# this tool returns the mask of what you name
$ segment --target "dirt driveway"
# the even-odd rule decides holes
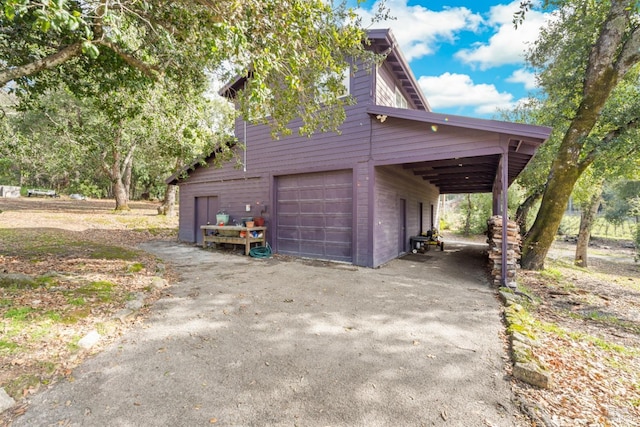
[[[173,264],[180,276],[166,297],[157,302],[144,326],[134,330],[77,369],[71,379],[34,396],[26,414],[15,421],[13,425],[216,426],[514,426],[526,425],[513,404],[510,383],[506,376],[499,303],[485,276],[482,247],[448,244],[445,252],[434,251],[394,261],[376,270],[338,264],[286,259],[260,260],[163,241],[143,244],[142,248]]]

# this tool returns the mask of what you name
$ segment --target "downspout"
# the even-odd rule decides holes
[[[247,140],[247,129],[246,122],[243,118],[243,128],[244,126],[243,132],[244,150],[243,159],[243,172],[247,172],[247,149],[248,145]]]
[[[244,144],[243,157],[243,172],[247,173],[247,145],[248,147],[247,139],[246,134],[247,136],[247,129],[246,120],[243,116],[242,120],[243,122],[243,140]],[[246,93],[246,89],[247,81],[246,79],[243,84],[243,92]]]

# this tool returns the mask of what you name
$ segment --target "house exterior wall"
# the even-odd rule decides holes
[[[409,109],[416,109],[414,104],[401,87],[399,87],[392,71],[387,63],[382,63],[376,70],[376,78],[377,82],[376,87],[376,97],[375,99],[376,105],[392,107],[396,107],[396,88],[397,86],[407,101]]]
[[[189,242],[198,242],[200,224],[196,224],[197,211],[196,198],[216,198],[217,206],[236,220],[249,216],[264,216],[268,229],[267,240],[273,247],[275,242],[276,196],[276,184],[279,176],[342,170],[351,170],[353,178],[353,226],[352,259],[355,265],[375,267],[397,257],[400,253],[398,216],[400,199],[406,200],[406,245],[408,249],[408,237],[421,233],[418,206],[422,202],[423,232],[431,225],[431,205],[437,210],[438,189],[399,166],[382,166],[401,163],[403,157],[415,155],[417,149],[428,158],[430,149],[449,151],[456,146],[459,133],[448,128],[436,133],[422,124],[390,118],[382,124],[367,113],[367,108],[374,103],[394,106],[396,83],[391,69],[383,63],[374,73],[359,66],[350,83],[350,94],[356,98],[357,104],[346,108],[347,117],[338,134],[331,132],[314,134],[313,138],[297,136],[298,120],[290,124],[294,134],[273,141],[268,126],[247,124],[239,118],[235,124],[235,136],[246,146],[246,151],[238,149],[235,157],[242,164],[238,168],[235,159],[221,166],[198,167],[189,173],[189,178],[180,182],[180,219],[179,240]],[[477,142],[482,145],[487,133],[469,131],[463,135],[460,143]],[[251,212],[246,212],[245,205],[251,205]],[[425,133],[430,141],[425,147]],[[415,108],[407,97],[410,108]]]
[[[224,209],[233,218],[259,215],[266,205],[266,212],[262,214],[269,228],[274,217],[274,184],[277,176],[348,169],[353,171],[354,183],[362,187],[354,187],[353,197],[358,200],[354,209],[354,236],[367,235],[368,219],[368,159],[371,148],[369,142],[371,119],[366,112],[367,106],[371,104],[374,74],[360,66],[351,80],[350,93],[357,99],[357,104],[346,108],[347,117],[338,134],[331,132],[314,134],[313,138],[298,136],[296,131],[299,121],[292,122],[293,135],[274,140],[270,137],[270,130],[267,126],[246,124],[239,118],[235,124],[235,135],[246,147],[246,152],[239,149],[235,158],[243,164],[237,168],[235,159],[219,167],[199,167],[189,172],[188,179],[180,181],[180,217],[179,240],[189,242],[196,242],[200,224],[195,224],[196,213],[195,198],[217,196],[220,209]],[[361,242],[354,239],[354,262],[361,265],[371,264],[371,257],[367,241]],[[251,205],[252,211],[248,213],[244,209],[247,204]],[[270,233],[266,237],[273,244]]]
[[[463,157],[460,153],[468,156],[470,152],[475,151],[474,155],[501,154],[500,134],[470,129],[465,129],[446,126],[438,126],[407,120],[388,118],[382,123],[377,120],[373,120],[372,141],[372,157],[375,161],[390,164],[406,163],[445,158]]]
[[[211,197],[217,197],[218,209],[227,211],[235,219],[239,220],[243,217],[259,215],[257,202],[267,202],[269,191],[268,181],[263,176],[255,175],[249,175],[233,178],[226,176],[222,180],[221,175],[226,171],[230,174],[236,171],[226,166],[220,169],[213,167],[201,167],[191,172],[189,180],[180,184],[179,201],[179,208],[180,224],[178,237],[180,241],[191,242],[197,242],[200,224],[196,224],[196,198]],[[246,212],[244,207],[248,204],[252,205],[252,212]]]
[[[430,224],[431,208],[433,204],[435,213],[433,222],[437,223],[438,213],[437,215],[439,193],[436,187],[397,165],[376,167],[374,174],[375,179],[374,200],[375,205],[372,230],[374,251],[373,266],[378,266],[398,257],[403,252],[398,243],[401,232],[400,225],[403,221],[399,217],[401,199],[406,201],[406,228],[404,239],[405,248],[409,247],[408,241],[410,236],[414,236],[420,234],[420,216],[419,207],[422,202],[423,232],[435,224]]]
[[[376,105],[395,107],[395,90],[396,84],[392,73],[386,63],[384,63],[377,68]]]

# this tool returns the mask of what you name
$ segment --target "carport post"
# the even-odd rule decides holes
[[[501,175],[502,197],[502,255],[501,253],[502,261],[501,269],[502,285],[504,286],[508,286],[507,271],[507,255],[508,245],[507,240],[508,236],[507,232],[508,220],[508,149],[508,140],[507,143],[503,145],[503,153],[501,157]]]

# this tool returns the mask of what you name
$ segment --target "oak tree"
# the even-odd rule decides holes
[[[619,84],[634,75],[640,59],[640,29],[638,25],[638,6],[636,1],[616,0],[597,2],[586,0],[547,0],[545,6],[555,8],[554,17],[543,31],[529,55],[530,62],[540,70],[539,82],[546,95],[548,104],[553,106],[558,117],[567,122],[545,185],[541,203],[535,222],[524,239],[522,262],[523,268],[542,269],[546,255],[553,241],[574,186],[581,174],[601,155],[613,145],[624,140],[620,136],[635,131],[638,115],[636,111],[624,111],[615,122],[615,127],[601,125],[601,115]],[[522,2],[524,9],[531,7],[531,2]]]

